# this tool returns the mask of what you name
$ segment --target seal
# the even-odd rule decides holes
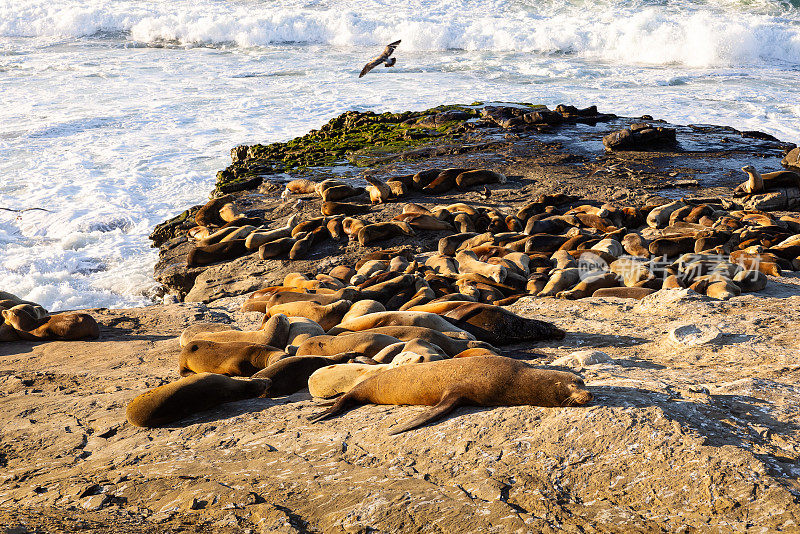
[[[312,356],[293,356],[282,359],[253,375],[253,379],[270,379],[270,385],[262,396],[271,397],[289,395],[306,388],[311,375],[320,368],[346,361],[354,357],[354,354],[344,353],[334,357]]]
[[[128,422],[137,427],[159,427],[212,408],[224,403],[259,397],[265,392],[269,385],[268,380],[238,380],[219,374],[203,373],[182,378],[174,382],[160,386],[136,397],[127,405],[126,414]]]
[[[250,376],[280,359],[289,356],[282,349],[267,345],[239,341],[221,342],[195,339],[188,343],[182,350],[179,356],[179,372],[182,377],[197,373],[209,372],[231,376]]]
[[[88,338],[95,339],[100,337],[99,327],[96,321],[91,315],[84,313],[63,313],[36,317],[26,310],[29,305],[22,304],[1,312],[6,324],[11,325],[21,339],[33,341],[54,340],[76,340]]]
[[[317,422],[342,413],[357,404],[426,405],[434,408],[390,431],[392,435],[410,430],[439,419],[460,406],[506,406],[529,405],[551,407],[577,406],[587,404],[593,397],[579,377],[571,373],[561,371],[537,369],[521,361],[500,356],[477,356],[395,367],[373,375],[360,383],[338,400],[331,408],[312,418],[311,422]]]
[[[331,201],[327,201],[322,204],[321,209],[321,213],[326,216],[341,215],[345,215],[349,216],[368,213],[370,210],[370,205],[364,205]]]
[[[399,354],[388,364],[344,363],[326,366],[315,371],[308,379],[308,388],[312,396],[320,398],[330,398],[349,391],[356,385],[376,373],[401,365],[420,363],[425,361],[423,357],[412,352],[404,352]]]
[[[551,296],[555,296],[561,292],[573,288],[580,280],[580,269],[576,267],[563,269],[554,270],[545,286],[537,295],[542,297]]]

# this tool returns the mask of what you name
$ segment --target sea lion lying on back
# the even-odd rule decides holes
[[[312,422],[317,422],[339,414],[358,404],[428,405],[434,408],[389,432],[395,434],[410,430],[439,419],[459,406],[503,406],[530,405],[551,407],[584,405],[592,400],[592,394],[586,390],[583,382],[577,375],[560,371],[537,369],[524,362],[499,356],[477,356],[395,367],[373,375],[358,384],[335,403],[331,408],[312,418]]]

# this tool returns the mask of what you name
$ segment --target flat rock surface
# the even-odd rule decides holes
[[[393,437],[387,431],[426,408],[365,405],[329,421],[311,424],[307,418],[323,409],[306,391],[285,398],[248,400],[224,405],[164,429],[139,429],[125,422],[125,406],[138,393],[177,378],[178,337],[184,327],[198,321],[228,322],[245,329],[257,326],[261,314],[237,312],[242,297],[217,300],[211,305],[186,303],[127,310],[91,310],[101,324],[102,339],[88,342],[4,343],[0,347],[0,524],[24,532],[166,532],[184,530],[210,532],[557,532],[791,532],[800,529],[800,408],[800,318],[800,278],[770,279],[768,291],[720,302],[685,291],[660,291],[640,301],[594,298],[576,301],[524,298],[510,308],[520,314],[552,321],[569,332],[565,340],[506,348],[506,354],[543,365],[580,350],[602,350],[612,361],[585,366],[580,372],[596,399],[586,407],[554,408],[527,407],[461,408],[441,422]],[[669,340],[672,329],[685,324],[708,325],[721,333],[708,343],[679,347]]]

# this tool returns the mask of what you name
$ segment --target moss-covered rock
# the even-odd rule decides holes
[[[263,176],[280,172],[289,172],[303,168],[332,165],[348,161],[352,163],[359,160],[350,158],[355,153],[361,154],[371,149],[384,153],[394,150],[398,151],[424,144],[432,140],[457,136],[463,132],[463,122],[479,115],[476,110],[464,105],[448,105],[417,112],[383,113],[348,111],[334,118],[317,130],[312,130],[307,134],[287,142],[264,145],[240,146],[232,150],[232,165],[217,174],[216,194],[223,194],[257,187],[261,182]]]

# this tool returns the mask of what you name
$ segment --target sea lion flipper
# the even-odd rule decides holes
[[[339,414],[343,412],[351,405],[355,404],[353,397],[348,394],[341,397],[328,409],[320,413],[309,418],[309,422],[315,423]]]
[[[413,419],[389,432],[390,435],[395,435],[424,425],[442,418],[445,415],[449,413],[462,404],[463,398],[461,395],[454,393],[446,393],[441,401],[432,408]]]

